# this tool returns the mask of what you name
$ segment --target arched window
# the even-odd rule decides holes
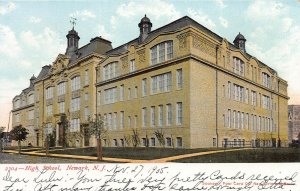
[[[271,79],[269,75],[267,73],[263,72],[262,73],[262,84],[266,87],[270,88],[271,86]]]
[[[46,99],[50,99],[53,98],[53,87],[50,87],[46,88]]]
[[[150,49],[151,55],[151,65],[154,65],[165,61],[173,58],[173,41],[167,41],[160,43],[154,46]]]
[[[104,66],[103,69],[103,80],[106,80],[119,76],[119,66],[118,62],[113,62],[111,63],[110,63]]]
[[[244,76],[244,72],[245,74],[244,69],[245,71],[244,62],[242,60],[236,57],[234,57],[233,60],[233,72],[239,75]]]
[[[71,91],[73,91],[77,90],[81,88],[80,80],[80,76],[76,76],[72,78],[71,81]]]
[[[58,96],[63,95],[66,93],[66,82],[62,82],[58,84],[57,89],[57,94]]]

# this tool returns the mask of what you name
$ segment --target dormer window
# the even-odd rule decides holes
[[[166,41],[156,45],[150,49],[151,55],[151,65],[154,65],[165,61],[173,58],[173,41]]]
[[[267,73],[263,72],[262,75],[262,84],[266,87],[271,88],[271,79],[269,75]]]
[[[244,62],[240,59],[236,57],[234,57],[233,60],[233,72],[239,75],[244,76],[245,71],[244,73],[245,66],[244,68]]]

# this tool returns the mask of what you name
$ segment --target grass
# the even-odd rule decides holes
[[[230,152],[218,153],[210,155],[206,155],[195,157],[187,158],[173,161],[171,162],[192,163],[243,163],[274,162],[272,163],[281,162],[300,162],[300,149],[298,148],[260,148],[258,149],[239,151]]]
[[[119,158],[134,159],[149,160],[178,155],[185,154],[193,153],[197,152],[213,150],[218,150],[214,148],[187,149],[183,149],[163,148],[153,148],[149,147],[147,148],[143,147],[135,148],[110,147],[109,147],[105,147],[104,149],[103,147],[103,157]],[[94,147],[91,147],[87,148],[82,148],[70,149],[64,150],[50,151],[50,153],[61,154],[77,155],[92,156],[96,156],[96,148]]]

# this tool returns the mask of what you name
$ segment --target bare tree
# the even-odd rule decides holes
[[[0,127],[0,151],[3,150],[4,150],[4,132],[3,134],[5,127]]]
[[[160,144],[160,146],[164,146],[163,147],[165,146],[165,141],[164,134],[162,130],[162,128],[160,131],[158,130],[155,131],[154,134],[157,138]]]
[[[133,146],[136,147],[139,145],[140,145],[140,141],[138,133],[136,129],[132,129],[133,133],[133,135],[131,135],[131,141]]]
[[[90,134],[95,136],[96,137],[97,145],[97,156],[98,160],[102,160],[102,156],[103,156],[101,140],[103,139],[103,137],[106,133],[107,132],[105,128],[104,118],[100,115],[102,114],[95,114],[95,118],[89,118],[88,121],[88,127]]]
[[[129,135],[125,136],[124,134],[124,139],[126,146],[130,146],[131,140],[131,136]]]

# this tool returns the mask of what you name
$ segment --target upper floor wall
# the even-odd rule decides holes
[[[160,33],[156,35],[150,40],[142,44],[138,44],[133,41],[126,44],[124,51],[118,54],[113,54],[108,56],[97,65],[97,83],[100,83],[111,80],[118,77],[133,74],[137,72],[165,65],[180,59],[184,59],[193,57],[213,66],[232,74],[237,77],[260,86],[265,89],[279,93],[287,97],[287,82],[279,77],[276,71],[269,67],[250,55],[244,52],[230,43],[225,39],[219,40],[204,32],[193,26],[189,26],[184,28],[173,31]]]

